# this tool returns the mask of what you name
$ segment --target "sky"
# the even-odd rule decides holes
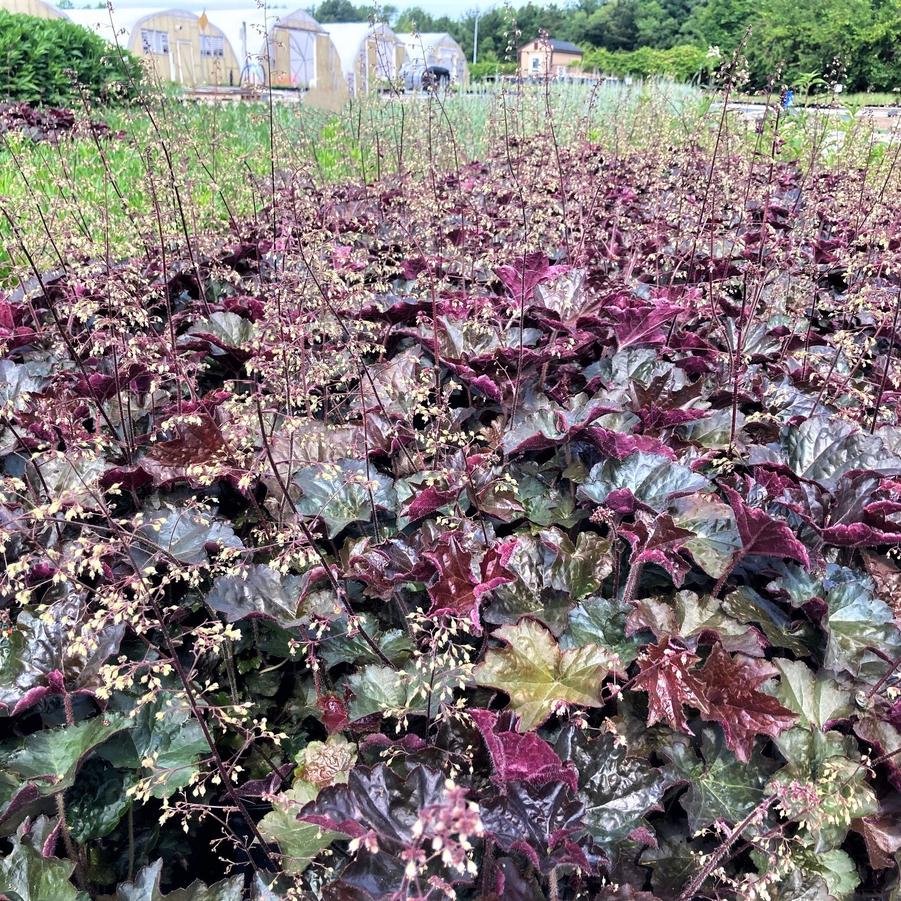
[[[416,6],[430,14],[438,16],[445,15],[455,18],[475,9],[487,10],[502,4],[501,0],[385,0],[401,10]],[[174,6],[199,12],[204,9],[229,9],[252,8],[256,6],[255,0],[179,0],[175,2],[168,0],[161,0],[157,3],[152,0],[113,0],[114,9],[120,8],[147,7],[158,5],[162,8]],[[269,4],[271,8],[304,8],[316,4],[314,0],[272,0]],[[97,5],[95,0],[73,0],[75,7],[93,7]],[[520,6],[526,0],[512,0],[511,6]],[[354,0],[359,4],[363,0]]]

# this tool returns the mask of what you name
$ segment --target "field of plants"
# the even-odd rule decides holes
[[[58,144],[50,128],[40,133],[26,127],[4,129],[4,114],[0,107],[0,132],[6,165],[0,166],[0,191],[28,246],[47,267],[98,257],[128,258],[160,242],[159,232],[182,243],[235,233],[239,219],[258,217],[272,202],[273,174],[280,185],[287,177],[311,186],[346,181],[365,183],[399,170],[421,175],[431,167],[442,171],[483,156],[504,143],[506,134],[540,135],[549,106],[553,111],[561,144],[590,139],[612,145],[648,146],[663,132],[682,140],[693,130],[701,113],[698,93],[674,84],[661,84],[648,91],[606,87],[589,93],[578,87],[556,87],[551,96],[484,93],[450,96],[429,110],[419,104],[361,102],[338,119],[297,104],[195,104],[165,96],[130,107],[79,116],[79,121],[102,119],[120,138],[99,143],[89,138]],[[0,248],[0,272],[16,249],[6,240]],[[10,235],[10,222],[0,215],[0,237]],[[172,211],[175,190],[185,218]]]
[[[660,84],[611,93],[525,87],[478,98],[367,101],[334,118],[286,105],[191,106],[171,97],[142,100],[128,111],[0,112],[0,856],[0,896],[19,901],[238,901],[242,899],[539,899],[813,901],[898,898],[901,843],[901,362],[901,143],[860,123],[770,109],[756,125],[732,118],[716,97]]]

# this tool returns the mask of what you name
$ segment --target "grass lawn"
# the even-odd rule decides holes
[[[891,107],[901,105],[901,94],[890,92],[856,92],[837,94],[826,93],[812,94],[800,94],[796,92],[794,98],[794,104],[799,106],[826,107],[843,106],[853,111],[866,106],[880,107]],[[766,94],[762,92],[758,93],[735,95],[734,99],[738,102],[779,104],[780,98],[779,94]]]

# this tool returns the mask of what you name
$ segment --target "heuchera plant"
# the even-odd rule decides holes
[[[897,423],[899,256],[896,192],[866,174],[805,170],[770,153],[704,155],[692,149],[616,158],[591,145],[555,149],[512,140],[498,156],[419,181],[403,175],[313,192],[276,184],[271,206],[223,246],[162,244],[141,259],[39,272],[0,302],[2,600],[0,790],[0,892],[23,901],[280,898],[815,898],[888,897],[897,890],[901,729],[898,545],[901,541],[901,429]]]
[[[17,134],[35,142],[58,143],[61,138],[78,134],[85,134],[100,138],[122,137],[120,133],[113,132],[105,122],[85,120],[70,109],[55,107],[40,107],[24,102],[0,102],[0,136]]]

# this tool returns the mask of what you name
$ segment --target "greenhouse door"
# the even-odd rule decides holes
[[[177,80],[181,83],[190,86],[196,85],[196,80],[194,68],[194,52],[192,42],[180,40],[176,42],[176,56]]]
[[[291,85],[296,87],[309,88],[315,80],[315,34],[311,32],[302,30],[290,30],[289,35]]]
[[[377,36],[375,40],[375,45],[376,61],[375,68],[376,74],[379,79],[389,80],[395,77],[396,72],[395,57],[395,49],[394,45],[381,36]]]

